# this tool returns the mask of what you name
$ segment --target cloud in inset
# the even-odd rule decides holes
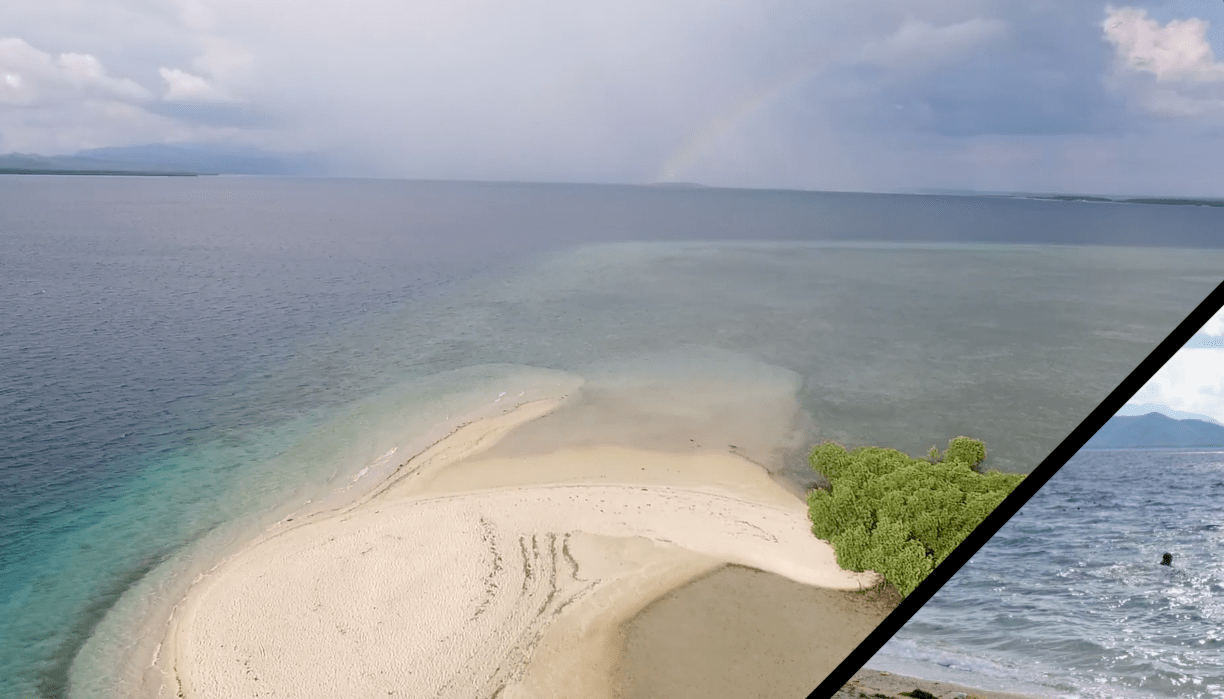
[[[1224,309],[1221,309],[1207,321],[1199,332],[1201,334],[1218,337],[1219,336],[1224,336]]]
[[[1224,420],[1224,349],[1188,348],[1179,351],[1128,401],[1133,404],[1152,403],[1163,405],[1176,410],[1207,415],[1218,420]]]

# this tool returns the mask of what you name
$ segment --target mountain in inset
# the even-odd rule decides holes
[[[1152,412],[1159,413],[1177,420],[1193,419],[1219,425],[1224,424],[1215,418],[1202,414],[1176,410],[1160,404],[1150,403],[1125,405],[1117,412],[1115,416],[1141,416]]]
[[[1085,448],[1094,449],[1217,447],[1224,447],[1224,426],[1196,419],[1175,419],[1159,413],[1152,412],[1139,416],[1114,416],[1085,444]]]

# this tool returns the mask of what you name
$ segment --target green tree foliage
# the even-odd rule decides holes
[[[926,459],[914,458],[896,450],[877,447],[864,447],[850,451],[832,442],[817,446],[810,455],[811,468],[828,478],[831,487],[813,491],[808,499],[813,534],[832,543],[842,568],[858,571],[875,570],[906,596],[1023,480],[1023,475],[978,470],[987,453],[982,442],[965,437],[952,439],[941,458],[934,448]]]

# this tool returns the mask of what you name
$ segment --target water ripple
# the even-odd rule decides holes
[[[1224,454],[1162,451],[1083,451],[1075,457],[956,575],[880,653],[879,662],[916,655],[903,641],[934,643],[948,652],[970,656],[979,653],[1045,687],[1066,686],[1083,697],[1106,697],[1127,688],[1144,697],[1216,697],[1224,677],[1224,561],[1219,556],[1220,502],[1204,495],[1203,483],[1217,483],[1224,472]],[[998,622],[982,627],[979,616],[966,610],[992,608]],[[1088,518],[1076,503],[1101,503]],[[1159,565],[1165,551],[1174,553],[1174,567]]]

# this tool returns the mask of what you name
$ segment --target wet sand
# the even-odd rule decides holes
[[[729,564],[685,585],[649,605],[624,628],[625,652],[614,676],[619,696],[685,698],[805,697],[893,610],[900,597],[886,589],[856,592],[807,586],[771,573]]]
[[[912,693],[915,689],[919,689],[939,699],[1040,699],[1032,695],[984,690],[948,683],[919,679],[865,668],[857,672],[847,684],[834,695],[833,699],[907,699],[905,693]]]

